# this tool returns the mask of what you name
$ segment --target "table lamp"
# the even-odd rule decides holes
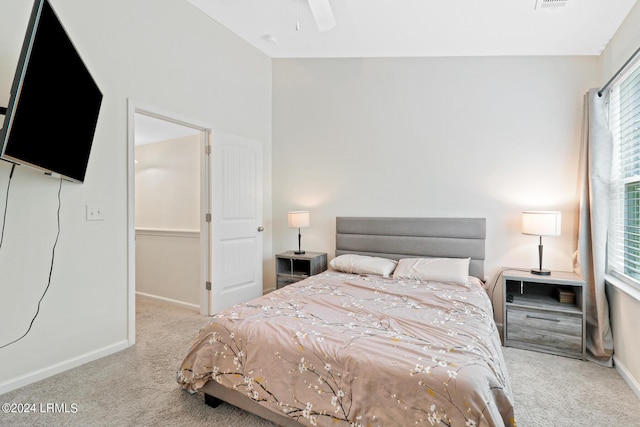
[[[288,226],[291,228],[298,228],[298,241],[299,247],[297,251],[294,251],[295,254],[305,254],[305,250],[301,250],[301,237],[300,228],[308,227],[310,224],[310,215],[308,211],[292,211],[288,213]]]
[[[542,236],[559,236],[561,232],[561,212],[555,211],[522,211],[522,234],[539,236],[538,255],[539,253],[539,268],[530,270],[532,274],[541,275],[550,275],[551,271],[542,269],[543,249]]]

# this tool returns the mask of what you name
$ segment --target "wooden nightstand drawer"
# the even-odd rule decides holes
[[[505,345],[548,351],[574,357],[582,357],[582,352],[583,322],[581,314],[555,312],[544,310],[538,310],[526,307],[509,306],[506,311],[507,319],[506,326]]]
[[[586,318],[585,310],[586,304],[585,281],[575,273],[554,271],[547,275],[539,275],[517,269],[506,268],[503,274],[503,328],[504,345],[537,351],[584,359],[586,353],[585,340]]]

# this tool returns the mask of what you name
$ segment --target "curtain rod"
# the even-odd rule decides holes
[[[640,46],[631,56],[618,70],[604,86],[597,93],[599,97],[601,97],[604,90],[606,90],[609,86],[623,71],[634,59],[640,52]]]

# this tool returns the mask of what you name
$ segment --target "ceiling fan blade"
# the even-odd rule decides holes
[[[336,23],[335,18],[333,14],[329,0],[308,0],[312,14],[315,20],[319,31],[322,32],[327,31],[335,27]]]

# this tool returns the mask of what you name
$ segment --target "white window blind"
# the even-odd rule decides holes
[[[609,104],[609,124],[613,139],[613,157],[610,196],[610,219],[608,241],[608,271],[612,274],[630,279],[632,283],[640,284],[640,61],[633,68],[622,76],[611,88]]]

